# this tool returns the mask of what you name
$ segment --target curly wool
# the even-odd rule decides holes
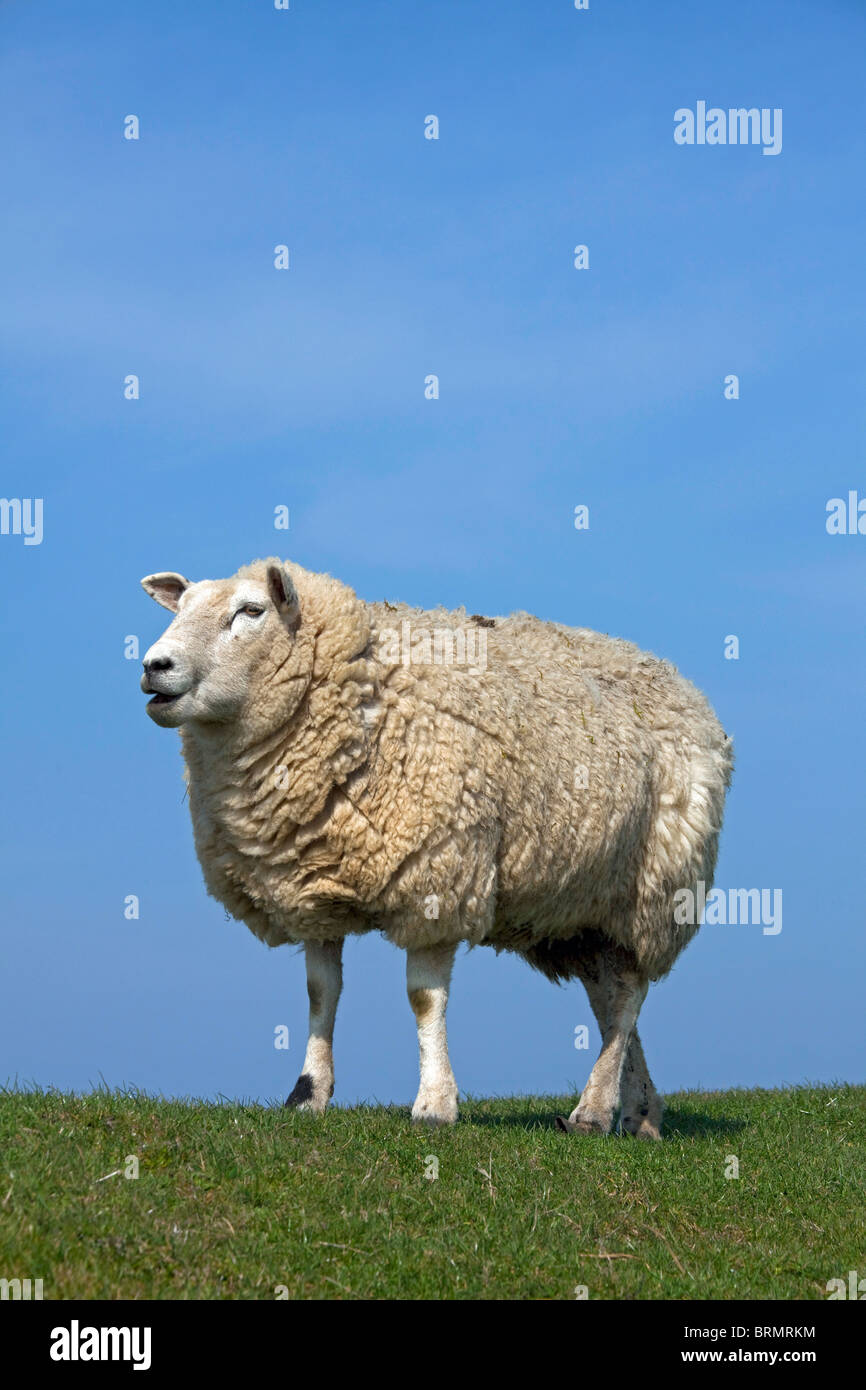
[[[300,623],[254,675],[242,718],[230,726],[182,729],[196,847],[209,892],[269,946],[378,930],[401,948],[460,941],[517,951],[554,978],[568,977],[586,945],[602,937],[629,950],[645,979],[665,975],[698,927],[674,921],[675,891],[711,885],[733,748],[704,696],[670,665],[627,642],[518,613],[489,622],[464,613],[364,602],[338,580],[286,563],[300,601]],[[412,634],[484,631],[487,665],[405,661],[387,637],[406,622]],[[240,570],[239,577],[263,578],[268,560]]]

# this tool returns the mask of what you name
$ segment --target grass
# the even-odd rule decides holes
[[[866,1087],[839,1086],[771,1091],[690,1092],[669,1096],[663,1143],[559,1134],[552,1118],[574,1105],[567,1097],[468,1100],[455,1130],[417,1131],[403,1108],[334,1109],[321,1118],[260,1106],[153,1099],[141,1094],[100,1091],[82,1096],[40,1091],[0,1090],[0,1277],[43,1278],[45,1299],[275,1299],[281,1285],[290,1299],[574,1299],[581,1284],[592,1299],[826,1299],[826,1282],[853,1269],[866,1276]],[[130,1155],[138,1159],[138,1178],[123,1176]],[[726,1178],[731,1154],[739,1159],[739,1178]]]

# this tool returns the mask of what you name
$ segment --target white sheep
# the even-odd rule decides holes
[[[415,1121],[454,1122],[458,1091],[448,1057],[445,1014],[454,954],[460,941],[514,951],[554,980],[582,979],[602,1033],[602,1052],[564,1129],[610,1133],[620,1105],[625,1132],[657,1139],[663,1110],[646,1066],[635,1024],[650,982],[664,976],[697,928],[674,920],[674,893],[712,880],[733,749],[703,695],[666,663],[621,640],[516,614],[493,619],[360,600],[345,584],[292,564],[268,559],[243,568],[231,579],[191,583],[176,573],[153,574],[141,582],[148,593],[176,616],[143,662],[149,714],[159,726],[180,728],[197,852],[209,892],[267,944],[304,943],[310,1008],[309,1039],[301,1075],[286,1104],[322,1112],[333,1093],[333,1028],[342,979],[342,942],[347,934],[378,930],[407,953],[407,986],[420,1037],[420,1088],[412,1112]]]

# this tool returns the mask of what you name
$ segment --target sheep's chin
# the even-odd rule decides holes
[[[189,715],[189,703],[188,696],[189,692],[185,692],[169,700],[161,699],[156,695],[147,702],[146,710],[150,718],[161,727],[173,728],[179,726]]]

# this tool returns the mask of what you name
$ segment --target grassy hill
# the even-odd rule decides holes
[[[693,1092],[668,1096],[664,1143],[556,1133],[552,1117],[574,1105],[569,1098],[520,1098],[466,1101],[454,1131],[417,1131],[402,1108],[335,1109],[322,1119],[270,1107],[157,1100],[136,1093],[0,1091],[0,1277],[43,1278],[46,1298],[274,1299],[309,1298],[574,1299],[579,1285],[594,1299],[826,1298],[826,1280],[866,1269],[866,1087],[841,1086],[770,1091]]]

